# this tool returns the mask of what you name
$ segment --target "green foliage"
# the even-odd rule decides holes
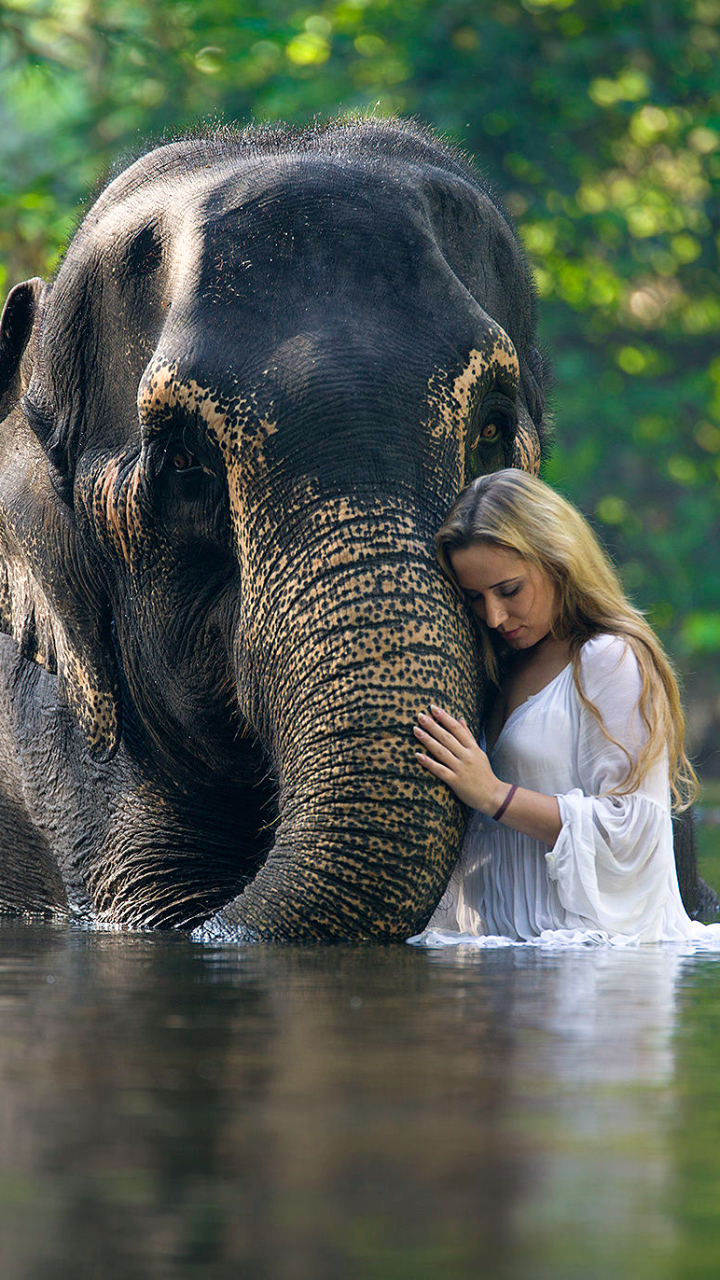
[[[627,586],[687,669],[708,670],[720,651],[717,558],[720,485],[720,294],[717,287],[720,157],[720,0],[319,0],[304,4],[267,0],[4,0],[0,25],[0,289],[33,273],[48,273],[77,217],[77,205],[118,153],[202,118],[303,120],[349,107],[415,114],[472,152],[517,219],[541,296],[542,336],[555,364],[556,449],[546,474],[590,515],[622,568]]]

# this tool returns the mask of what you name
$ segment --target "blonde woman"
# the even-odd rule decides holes
[[[647,620],[626,600],[614,568],[581,513],[544,483],[521,471],[509,469],[476,479],[456,500],[436,538],[438,558],[447,575],[457,584],[477,621],[484,662],[496,689],[480,746],[464,722],[438,706],[417,717],[418,762],[473,810],[461,860],[426,932],[410,941],[430,945],[498,945],[504,941],[556,944],[609,941],[619,944],[691,940],[720,949],[720,925],[704,926],[689,919],[681,903],[674,860],[671,807],[684,808],[696,795],[697,781],[684,749],[684,724],[677,683],[668,659]]]

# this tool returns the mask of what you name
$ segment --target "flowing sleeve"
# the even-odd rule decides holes
[[[554,847],[546,856],[549,878],[554,881],[569,924],[655,941],[662,933],[665,908],[677,895],[666,754],[647,774],[637,792],[622,796],[606,794],[621,782],[630,767],[625,752],[607,740],[593,714],[581,704],[575,768],[579,786],[558,797],[562,828]],[[619,636],[599,636],[583,647],[581,676],[585,694],[599,710],[609,733],[635,758],[647,736],[637,708],[641,689],[641,676],[634,653]]]

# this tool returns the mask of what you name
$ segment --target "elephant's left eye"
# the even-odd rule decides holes
[[[509,454],[517,423],[517,409],[515,403],[499,391],[490,391],[482,400],[475,409],[468,439],[468,470],[470,475],[483,474],[500,466],[509,464]]]

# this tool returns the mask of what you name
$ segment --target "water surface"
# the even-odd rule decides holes
[[[0,1245],[3,1280],[176,1277],[300,1280],[445,1277],[537,1280],[715,1276],[720,1252],[720,958],[667,949],[431,953],[400,946],[205,948],[176,935],[91,933],[62,926],[0,925]]]

